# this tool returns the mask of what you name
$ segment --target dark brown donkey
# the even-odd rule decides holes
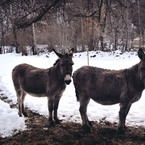
[[[66,87],[66,85],[70,84],[71,80],[72,70],[72,65],[74,64],[72,60],[74,49],[70,49],[69,53],[63,54],[60,53],[54,50],[53,50],[55,53],[59,58],[56,62],[53,67],[47,69],[43,69],[37,68],[28,64],[22,64],[18,65],[13,69],[12,74],[13,83],[15,88],[18,102],[18,106],[19,112],[18,111],[19,116],[22,116],[22,113],[27,118],[27,114],[24,110],[24,104],[23,104],[26,93],[27,94],[38,97],[43,97],[47,96],[48,100],[49,119],[50,123],[54,123],[53,118],[53,110],[54,112],[54,117],[55,123],[59,123],[59,120],[57,116],[57,112],[59,101]]]
[[[144,91],[145,85],[145,55],[141,48],[138,51],[138,57],[140,58],[140,62],[137,64],[127,69],[119,70],[111,70],[94,67],[88,66],[84,66],[75,71],[73,75],[74,84],[76,92],[77,97],[80,102],[80,106],[79,110],[81,115],[83,125],[86,129],[90,130],[90,123],[87,116],[86,112],[88,103],[89,103],[90,98],[99,103],[103,105],[112,105],[118,103],[120,103],[119,119],[119,123],[118,127],[119,131],[124,131],[125,129],[125,123],[126,117],[132,104],[140,99],[143,89]]]

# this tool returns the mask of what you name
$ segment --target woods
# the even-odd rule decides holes
[[[4,49],[6,45],[7,46],[15,47],[17,53],[22,52],[22,55],[28,55],[28,47],[32,54],[38,54],[44,51],[50,51],[54,48],[59,49],[63,51],[67,49],[73,48],[77,51],[96,50],[108,51],[115,50],[128,51],[135,48],[144,47],[145,27],[144,23],[145,19],[144,17],[145,0],[2,0],[0,3],[0,53],[5,53]],[[45,50],[40,46],[45,46]]]

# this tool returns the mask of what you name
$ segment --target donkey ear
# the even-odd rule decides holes
[[[64,57],[62,56],[64,55],[58,52],[54,49],[53,50],[58,57],[60,58]]]
[[[138,57],[142,60],[145,56],[145,55],[142,49],[140,48],[138,51]]]
[[[74,52],[74,48],[72,48],[69,52],[69,55],[72,59]]]

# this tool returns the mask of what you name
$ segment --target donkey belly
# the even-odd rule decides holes
[[[112,105],[118,103],[119,103],[121,94],[122,94],[122,87],[119,85],[117,85],[113,82],[108,82],[105,80],[102,82],[98,79],[99,80],[94,82],[92,81],[94,85],[89,85],[88,85],[84,87],[86,90],[86,92],[88,92],[89,97],[93,99],[95,101],[103,105]],[[91,84],[91,82],[89,83]]]
[[[119,95],[111,94],[101,94],[99,95],[94,95],[90,96],[94,101],[100,104],[105,105],[112,105],[118,103],[119,103],[120,98],[119,100],[120,96]]]
[[[113,86],[112,87],[113,81],[111,85],[111,83],[109,83],[106,85],[95,83],[97,84],[88,90],[89,94],[90,97],[95,101],[103,105],[112,105],[120,102],[120,97],[122,93],[122,88],[119,86]]]
[[[23,85],[21,86],[24,91],[25,92],[30,95],[38,97],[42,97],[46,96],[46,88],[45,84],[44,87],[41,83],[41,85],[37,83],[33,83],[35,84]]]
[[[36,94],[25,92],[26,93],[32,96],[37,97],[46,97],[46,94]]]
[[[46,95],[46,94],[45,90],[41,90],[36,88],[37,89],[34,88],[32,89],[23,89],[25,93],[26,93],[32,96],[39,97],[45,97]]]

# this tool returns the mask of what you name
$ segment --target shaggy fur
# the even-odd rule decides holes
[[[132,103],[139,100],[140,98],[145,85],[145,55],[141,48],[140,50],[139,48],[138,55],[141,60],[140,63],[139,63],[135,65],[130,68],[121,70],[111,70],[94,67],[88,66],[84,66],[75,71],[73,75],[74,84],[76,92],[77,99],[80,101],[80,112],[82,119],[83,125],[86,129],[90,129],[89,120],[86,113],[88,103],[89,103],[90,98],[99,103],[103,105],[112,105],[120,102],[119,121],[118,129],[122,131],[125,127],[125,123],[126,117],[128,113]]]
[[[24,104],[23,104],[26,93],[27,94],[38,97],[43,97],[47,96],[48,100],[49,120],[52,124],[53,122],[53,118],[52,113],[54,113],[54,121],[58,123],[59,121],[57,117],[57,112],[59,101],[66,87],[66,84],[68,84],[71,82],[72,68],[73,63],[72,58],[73,52],[74,54],[74,49],[70,49],[72,50],[68,54],[64,54],[64,55],[54,50],[54,51],[59,58],[53,67],[47,69],[43,69],[37,68],[28,64],[22,64],[18,65],[13,69],[12,74],[12,78],[14,86],[16,91],[18,103],[19,112],[19,116],[22,116],[22,113],[26,118],[27,114],[24,110]],[[67,79],[65,79],[66,77],[67,76]]]

